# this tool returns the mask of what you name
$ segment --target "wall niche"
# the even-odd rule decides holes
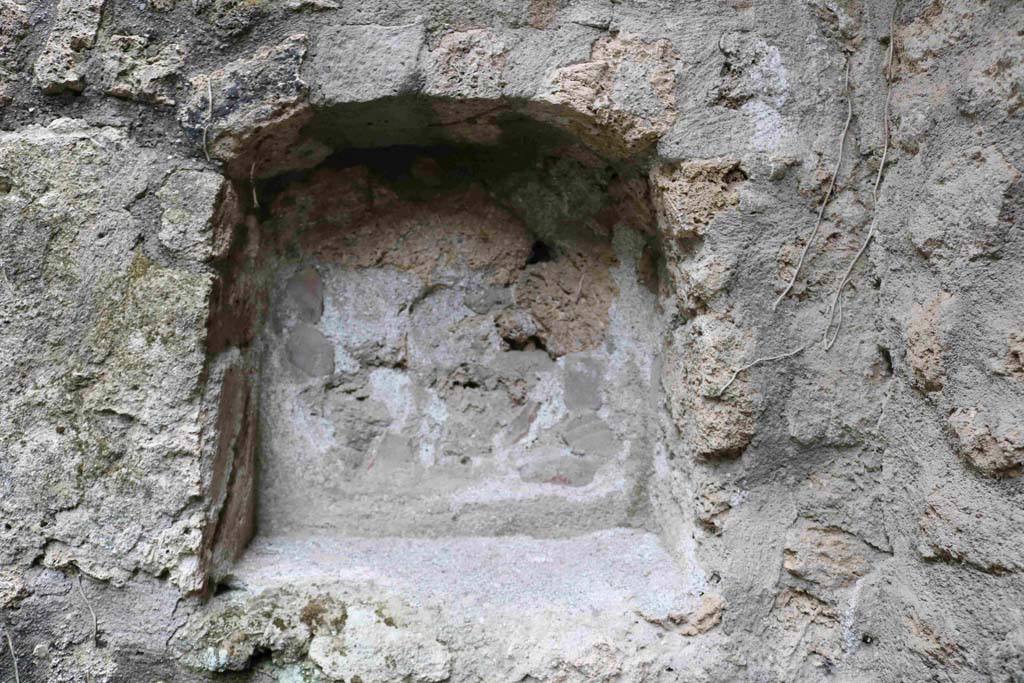
[[[244,176],[234,180],[235,230],[211,313],[212,370],[246,378],[220,410],[239,426],[221,430],[224,502],[209,571],[220,585],[252,593],[326,585],[332,594],[396,600],[440,624],[495,623],[498,644],[510,619],[526,628],[531,619],[597,619],[611,629],[657,642],[662,625],[685,619],[700,600],[703,578],[687,559],[690,526],[668,491],[668,443],[676,434],[663,396],[660,361],[669,319],[658,230],[645,172],[639,165],[604,159],[563,131],[522,117],[503,120],[502,134],[488,145],[373,133],[367,146],[326,138],[336,150],[308,168],[259,179]],[[310,136],[331,127],[314,121]]]

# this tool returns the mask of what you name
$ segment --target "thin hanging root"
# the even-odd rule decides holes
[[[255,159],[252,163],[249,176],[253,202],[254,208],[259,209],[260,205],[258,200],[255,181],[255,174],[256,162]]]
[[[822,340],[823,346],[826,351],[830,350],[838,338],[844,319],[842,293],[846,285],[838,288],[828,309],[828,321],[822,335]],[[833,326],[835,326],[835,333],[831,336],[828,335]],[[835,319],[838,313],[838,320]]]
[[[876,233],[877,220],[873,218],[868,232],[860,248],[848,266],[827,310],[828,320],[822,336],[822,342],[826,351],[831,349],[839,335],[843,323],[842,300],[842,293],[850,283],[852,271],[865,252]],[[895,19],[899,3],[895,3],[890,21],[890,42],[885,73],[887,88],[883,116],[883,129],[884,133],[883,150],[872,191],[873,201],[873,211],[877,211],[879,187],[883,177],[891,137],[890,116],[890,106],[892,89],[895,46]],[[830,338],[829,331],[835,326],[835,333]],[[835,320],[838,313],[838,322]]]
[[[20,677],[17,658],[9,632],[5,626],[4,633],[12,660],[15,679],[15,683],[20,683]]]
[[[207,116],[203,130],[203,147],[205,156],[207,161],[211,161],[208,146],[208,132],[212,122],[213,114],[212,78],[212,77],[212,74],[207,77],[207,89],[208,105]]]
[[[841,296],[843,291],[850,283],[850,279],[853,269],[864,253],[874,236],[876,223],[873,219],[868,233],[858,252],[849,264],[827,310],[828,320],[822,336],[822,342],[826,351],[831,349],[839,335],[843,321]],[[829,331],[835,325],[835,333],[830,338]],[[838,312],[838,323],[835,319]]]
[[[883,115],[884,141],[883,151],[872,192],[874,202],[877,207],[878,191],[882,179],[891,137],[890,118],[890,107],[893,77],[893,70],[895,50],[895,22],[899,2],[895,2],[890,20],[890,42],[885,73],[887,89]]]
[[[82,581],[80,570],[77,576],[77,584],[78,590],[91,615],[93,624],[93,635],[92,635],[94,644],[98,644],[98,621],[97,616],[90,603],[84,591]]]
[[[716,392],[706,395],[710,398],[720,398],[741,373],[751,369],[763,363],[781,360],[797,355],[802,352],[807,348],[808,344],[805,344],[794,350],[783,354],[774,356],[757,358],[750,363],[739,368],[734,371],[728,381]]]
[[[853,116],[852,94],[850,90],[850,59],[847,55],[845,74],[844,89],[847,99],[847,115],[839,143],[839,151],[829,185],[820,205],[815,224],[805,243],[795,269],[786,287],[772,305],[773,312],[791,290],[795,284],[807,254],[820,228],[825,210],[834,192],[844,153],[846,140]]]

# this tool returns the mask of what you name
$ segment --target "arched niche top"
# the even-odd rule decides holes
[[[233,178],[267,177],[316,165],[334,150],[355,147],[450,144],[517,145],[527,135],[532,145],[570,143],[599,159],[618,161],[642,157],[675,122],[675,52],[666,40],[645,41],[630,36],[591,30],[590,53],[554,58],[551,45],[544,45],[534,31],[497,34],[485,29],[451,32],[429,43],[423,26],[330,26],[313,35],[296,34],[209,73],[196,74],[190,81],[190,93],[178,111],[182,124],[208,157],[222,161]],[[543,41],[566,39],[552,34]]]

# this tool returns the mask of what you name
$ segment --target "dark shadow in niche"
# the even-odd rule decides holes
[[[534,242],[526,261],[526,265],[531,265],[555,260],[554,249],[543,242],[538,240]]]

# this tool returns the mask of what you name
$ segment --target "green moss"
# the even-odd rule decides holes
[[[384,605],[377,605],[374,609],[375,614],[385,625],[393,628],[397,628],[395,620],[384,611]]]
[[[104,369],[90,371],[97,379],[88,393],[93,404],[104,410],[113,400],[129,407],[135,400],[161,400],[171,404],[186,400],[197,391],[204,358],[205,328],[211,284],[211,277],[159,266],[138,249],[122,274],[111,276],[95,288],[93,322],[86,334],[83,345],[83,366],[102,364]],[[193,381],[180,383],[190,393],[175,396],[166,394],[166,379],[168,375]],[[140,350],[140,339],[146,348]]]
[[[131,261],[128,266],[127,271],[127,275],[129,282],[138,282],[145,278],[152,268],[153,262],[140,250],[136,250]]]

